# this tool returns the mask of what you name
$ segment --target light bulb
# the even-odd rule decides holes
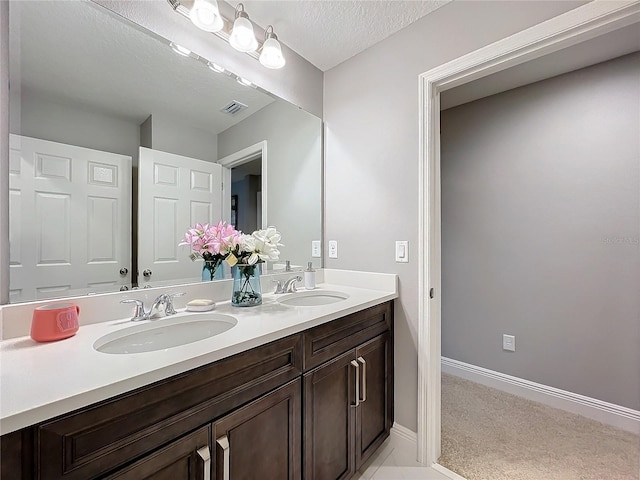
[[[202,30],[209,32],[218,32],[223,28],[224,23],[219,11],[218,5],[216,0],[195,0],[194,4],[189,14],[192,23]]]
[[[259,60],[262,65],[271,69],[277,69],[281,68],[286,64],[285,59],[282,53],[281,46],[274,34],[269,34],[273,36],[268,36],[263,45]]]
[[[238,12],[236,20],[234,22],[233,29],[229,39],[229,42],[234,49],[243,52],[251,52],[256,50],[258,43],[255,37],[252,25],[245,12]]]

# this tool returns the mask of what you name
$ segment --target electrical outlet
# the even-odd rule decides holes
[[[508,351],[515,352],[515,337],[516,336],[503,334],[503,350]]]
[[[337,241],[333,240],[330,240],[328,244],[329,246],[329,258],[336,259],[338,258],[338,245]]]
[[[395,261],[401,263],[408,263],[408,241],[395,241]]]
[[[315,240],[313,241],[312,242],[312,250],[311,257],[316,258],[320,258],[321,256],[321,241],[319,240]]]

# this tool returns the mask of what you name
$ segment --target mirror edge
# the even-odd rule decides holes
[[[9,59],[9,2],[0,2],[0,159],[0,199],[8,199],[9,195],[9,75],[8,69]],[[0,305],[8,304],[9,298],[9,248],[0,248]],[[9,208],[8,201],[0,201],[0,245],[9,247]]]

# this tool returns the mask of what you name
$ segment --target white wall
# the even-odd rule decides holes
[[[442,190],[442,354],[450,358],[630,408],[640,410],[640,161],[640,52],[446,110],[441,115]],[[502,333],[516,335],[516,353],[502,351]]]
[[[418,152],[418,75],[434,67],[578,6],[585,2],[554,1],[536,2],[455,1],[448,4],[392,36],[325,73],[324,94],[325,144],[325,239],[339,240],[339,260],[326,259],[326,267],[395,273],[399,275],[400,299],[395,303],[395,421],[415,432],[417,425],[417,328]],[[394,263],[394,240],[409,240],[409,264]]]
[[[319,259],[311,259],[311,240],[321,240],[322,214],[322,201],[321,120],[285,102],[278,101],[272,103],[236,125],[219,134],[218,139],[218,153],[221,158],[262,141],[267,140],[267,193],[263,192],[262,201],[267,203],[267,224],[276,226],[283,235],[280,260],[291,260],[292,264],[305,266],[308,261],[315,261],[317,267]]]

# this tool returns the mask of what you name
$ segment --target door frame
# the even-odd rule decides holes
[[[234,153],[218,159],[216,163],[220,164],[223,168],[222,175],[223,191],[222,206],[223,218],[226,222],[230,222],[231,202],[231,169],[255,159],[261,155],[261,189],[262,207],[261,211],[262,217],[262,225],[258,227],[263,229],[267,227],[267,141],[264,140],[253,145],[247,147]]]
[[[444,91],[627,26],[640,22],[640,0],[602,1],[596,0],[430,70],[419,76],[419,250],[418,295],[418,368],[417,461],[427,465],[437,464],[441,451],[441,407],[440,403],[441,347],[441,206],[440,171],[440,93]],[[432,288],[436,290],[434,298],[430,299],[429,294]]]

